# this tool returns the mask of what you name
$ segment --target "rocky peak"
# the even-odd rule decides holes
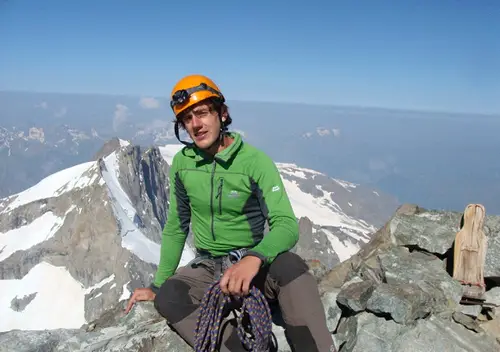
[[[115,137],[105,142],[99,151],[94,155],[93,160],[97,160],[101,158],[103,158],[107,156],[113,152],[119,150],[123,147],[127,146],[130,144],[129,142],[119,138]]]
[[[138,146],[126,145],[95,161],[80,164],[51,175],[27,190],[0,200],[0,281],[2,298],[0,330],[18,329],[77,328],[89,320],[93,320],[116,303],[127,298],[133,288],[150,284],[159,259],[159,243],[168,208],[168,166],[157,147],[144,151]],[[58,309],[50,308],[54,293],[69,299],[60,301]],[[15,306],[21,314],[14,314],[11,305]],[[36,277],[46,277],[46,281],[42,283]],[[41,315],[46,315],[46,319],[33,319]],[[30,296],[30,303],[22,303]]]
[[[377,231],[374,237],[356,254],[327,272],[319,271],[316,261],[310,261],[311,270],[317,277],[328,324],[339,351],[372,351],[377,352],[416,351],[480,351],[491,352],[500,350],[500,283],[496,280],[500,273],[500,216],[487,216],[484,229],[489,242],[486,261],[486,278],[487,284],[486,301],[483,305],[465,304],[461,302],[462,286],[449,275],[448,258],[455,235],[459,229],[461,214],[456,212],[426,210],[412,205],[404,205]],[[99,349],[103,351],[193,351],[169,327],[150,302],[138,303],[128,315],[123,316],[124,301],[120,301],[96,319],[78,329],[63,329],[48,331],[12,331],[0,335],[0,348],[19,351],[33,351],[38,348],[47,351],[79,351]],[[289,351],[277,311],[274,317],[273,331],[278,342],[278,351]],[[307,226],[309,221],[302,218],[301,223]]]
[[[460,283],[452,278],[451,261],[453,257],[452,247],[459,228],[462,214],[458,212],[433,211],[406,204],[398,209],[394,215],[359,252],[327,273],[320,284],[320,292],[334,301],[331,313],[337,318],[334,333],[338,346],[342,346],[342,351],[400,351],[404,350],[419,351],[499,351],[500,332],[500,289],[495,282],[500,273],[500,216],[486,216],[485,230],[489,245],[486,257],[485,272],[487,284],[486,302],[482,304],[466,304],[462,299],[464,290]]]

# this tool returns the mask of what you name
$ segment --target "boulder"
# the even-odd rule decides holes
[[[500,217],[488,215],[486,219],[485,232],[488,237],[486,302],[482,304],[466,304],[461,301],[463,289],[450,275],[450,258],[454,235],[458,230],[461,214],[456,212],[429,211],[413,205],[403,205],[359,252],[327,272],[315,261],[310,262],[311,272],[316,274],[329,329],[332,333],[338,352],[394,352],[398,351],[419,352],[471,351],[496,352],[500,350],[500,310],[496,309],[500,302],[500,285],[497,275],[499,268],[496,263],[500,257],[498,242],[500,235]],[[95,320],[79,329],[43,331],[12,331],[0,334],[0,351],[165,351],[180,352],[192,350],[166,323],[150,302],[138,302],[127,316],[123,314],[124,300]],[[279,312],[275,312],[273,329],[278,345],[278,352],[290,351],[282,326],[282,320]],[[22,301],[16,302],[22,310]]]
[[[372,351],[377,352],[410,351],[414,352],[427,351],[500,351],[500,316],[495,308],[500,302],[500,285],[497,276],[498,268],[496,264],[500,255],[500,249],[497,244],[500,237],[500,216],[486,216],[485,234],[489,237],[486,263],[487,283],[486,302],[482,304],[462,304],[463,287],[451,275],[452,250],[455,236],[460,227],[461,213],[445,211],[429,211],[414,205],[404,204],[359,252],[327,273],[319,284],[320,292],[326,294],[332,290],[340,290],[336,297],[336,304],[342,313],[333,333],[338,351]]]

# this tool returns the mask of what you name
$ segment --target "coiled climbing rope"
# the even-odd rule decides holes
[[[270,337],[272,333],[272,320],[270,308],[266,299],[260,290],[256,287],[252,287],[248,295],[242,298],[241,314],[237,318],[237,333],[240,340],[249,351],[267,351],[269,347]],[[219,285],[219,282],[215,282],[206,292],[201,303],[201,308],[199,312],[195,334],[195,352],[211,352],[216,351],[219,335],[222,316],[226,304],[230,303],[230,296],[223,294]],[[246,335],[242,320],[245,313],[248,314],[253,339]]]

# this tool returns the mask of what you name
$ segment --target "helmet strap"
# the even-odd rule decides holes
[[[180,139],[179,132],[179,126],[180,122],[178,121],[176,121],[174,126],[174,130],[176,138],[183,144],[189,147],[194,146],[194,143],[190,142],[187,142]]]

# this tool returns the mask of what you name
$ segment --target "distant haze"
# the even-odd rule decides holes
[[[234,123],[231,129],[243,132],[247,141],[267,151],[275,161],[288,162],[323,172],[333,177],[374,187],[396,196],[400,202],[413,202],[425,207],[463,210],[469,202],[478,202],[484,204],[488,213],[500,214],[500,165],[498,161],[500,116],[406,111],[372,108],[325,106],[298,104],[228,101]],[[55,130],[57,126],[67,125],[89,136],[85,149],[79,150],[79,157],[66,158],[64,166],[90,158],[105,140],[116,136],[142,145],[176,143],[172,128],[173,116],[165,98],[142,96],[73,95],[65,94],[0,92],[0,126],[9,131],[15,126],[17,131],[24,130],[26,135],[31,127],[42,128],[46,131]],[[23,150],[18,150],[16,155],[7,156],[6,145],[0,145],[1,158],[23,157]],[[16,162],[15,167],[21,170],[24,164]],[[45,132],[45,139],[50,140],[50,134]],[[36,138],[38,130],[32,130]]]

